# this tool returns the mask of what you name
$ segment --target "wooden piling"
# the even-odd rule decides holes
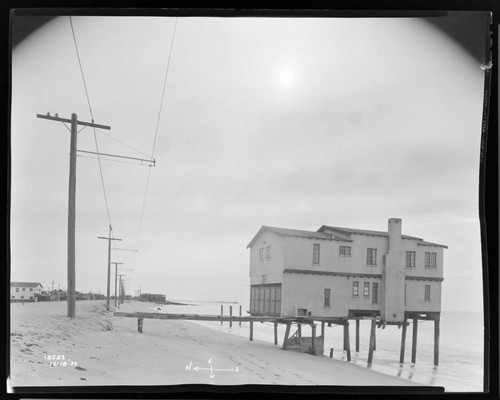
[[[359,345],[360,327],[360,320],[358,319],[356,319],[356,329],[355,346],[355,351],[358,352],[359,352]]]
[[[346,337],[346,326],[344,323],[343,328],[344,328],[343,331],[343,351],[346,351],[347,350],[346,341],[347,340]]]
[[[405,349],[406,340],[407,322],[405,317],[402,328],[401,344],[400,355],[400,362],[401,364],[404,363]]]
[[[351,351],[350,347],[349,328],[349,323],[348,320],[344,326],[344,329],[345,343],[347,355],[347,361],[351,361]]]
[[[376,351],[376,330],[375,328],[373,339],[373,351]]]
[[[316,350],[315,338],[316,340],[316,326],[313,321],[313,323],[311,325],[311,333],[312,331],[311,338],[311,354],[315,355],[316,353],[315,348]]]
[[[325,322],[322,322],[321,325],[321,335],[323,338],[324,341],[325,327]]]
[[[274,344],[277,345],[278,343],[278,324],[276,321],[274,324]]]
[[[221,305],[221,318],[223,315],[223,305]],[[223,325],[223,321],[221,319],[221,325]]]
[[[301,324],[298,324],[298,337],[300,338],[302,337],[301,332]]]
[[[286,329],[283,342],[282,349],[286,350],[288,342],[289,332],[290,334],[291,323],[287,323],[286,325]]]
[[[373,354],[374,342],[375,332],[376,322],[374,317],[371,322],[370,338],[369,345],[368,359],[367,363],[370,364],[372,363],[373,359]]]
[[[242,305],[239,305],[239,315],[241,318],[242,314]],[[241,327],[241,319],[239,322],[239,326]]]
[[[232,316],[232,305],[228,308],[230,308],[229,312],[230,311],[229,315]],[[230,328],[232,328],[232,321],[231,319],[229,326],[230,324]]]
[[[253,341],[253,321],[250,321],[250,336],[249,340],[252,341]]]
[[[434,365],[438,366],[439,362],[439,346],[440,326],[440,318],[438,315],[434,321]]]
[[[138,318],[138,332],[141,333],[143,332],[143,320],[142,318]]]
[[[416,362],[417,339],[418,324],[418,320],[417,318],[413,318],[413,326],[412,345],[412,353],[411,362],[414,363]]]
[[[333,348],[331,348],[330,351],[330,358],[333,358]]]

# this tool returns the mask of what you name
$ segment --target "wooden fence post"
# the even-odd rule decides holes
[[[274,324],[274,344],[277,345],[278,343],[278,324],[276,321]]]
[[[253,341],[253,321],[250,321],[250,339],[248,340]]]
[[[221,303],[221,317],[223,316],[223,306]],[[221,324],[222,326],[223,324],[223,322],[221,318]]]
[[[231,318],[232,316],[232,304],[230,307],[230,313],[229,314]],[[232,328],[232,318],[230,321],[230,328]]]
[[[143,331],[143,318],[138,318],[138,332],[142,333]]]

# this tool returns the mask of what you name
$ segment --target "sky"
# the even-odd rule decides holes
[[[444,253],[443,310],[482,311],[482,274],[478,198],[481,121],[484,74],[480,62],[456,42],[422,18],[235,18],[169,17],[98,17],[74,16],[72,22],[95,123],[111,126],[111,131],[87,128],[78,133],[78,149],[105,153],[157,160],[154,167],[124,159],[101,160],[102,180],[97,157],[81,153],[77,159],[76,238],[76,290],[106,293],[108,249],[105,239],[111,223],[115,242],[111,257],[125,276],[126,293],[164,293],[170,299],[214,300],[249,302],[249,243],[262,225],[315,231],[323,225],[385,231],[389,217],[403,218],[403,233],[448,246]],[[46,288],[66,286],[69,131],[62,123],[36,118],[36,114],[56,113],[65,119],[76,113],[80,121],[92,121],[68,16],[62,16],[41,27],[15,47],[12,52],[11,175],[11,281],[38,281]],[[459,21],[471,32],[472,45],[482,49],[481,28],[461,13]]]

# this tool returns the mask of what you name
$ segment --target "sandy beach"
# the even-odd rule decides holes
[[[34,386],[178,385],[183,384],[239,385],[248,384],[380,386],[416,386],[406,380],[384,375],[356,365],[326,357],[281,350],[279,346],[258,340],[250,341],[242,337],[214,330],[192,322],[175,320],[144,320],[144,330],[142,334],[137,332],[137,319],[113,317],[111,312],[107,312],[103,301],[83,301],[77,303],[77,317],[73,321],[66,316],[66,302],[11,304],[11,334],[10,385],[15,387]],[[130,301],[120,306],[120,311],[150,311],[151,304]],[[56,356],[57,366],[51,365],[49,356]]]

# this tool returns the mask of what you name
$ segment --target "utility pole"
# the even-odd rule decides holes
[[[111,256],[111,242],[112,240],[116,240],[121,241],[121,239],[112,238],[111,235],[112,228],[110,224],[109,229],[109,236],[107,237],[98,237],[99,239],[103,239],[108,240],[108,263],[107,284],[107,311],[111,310],[110,309],[110,282]]]
[[[37,114],[37,118],[39,118],[71,124],[70,153],[69,180],[68,217],[68,229],[67,284],[67,309],[68,317],[75,318],[76,314],[75,271],[75,235],[76,181],[76,163],[77,141],[77,131],[78,125],[89,126],[94,128],[107,129],[112,129],[108,126],[101,125],[80,121],[78,121],[76,114],[72,112],[71,119],[59,118],[57,115],[53,118],[48,112],[47,115]]]
[[[119,263],[113,262],[115,265],[115,304],[115,308],[117,305],[117,264],[122,264],[124,263]],[[129,251],[136,252],[137,254],[138,250],[137,249],[133,249],[117,248],[115,246],[114,250],[116,251],[120,250],[121,251]],[[131,269],[130,271],[132,271]]]
[[[122,277],[126,275],[122,274],[118,274],[120,282],[120,289],[119,287],[120,295],[120,303],[118,304],[123,304],[123,284]]]
[[[113,262],[111,263],[115,265],[115,283],[114,292],[115,308],[117,305],[117,265],[120,264],[124,264],[120,262]]]

